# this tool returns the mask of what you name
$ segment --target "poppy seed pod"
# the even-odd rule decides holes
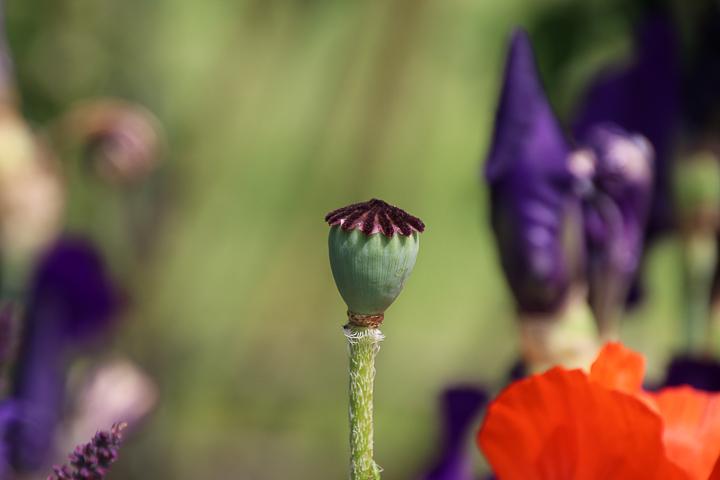
[[[384,318],[384,312],[398,296],[415,263],[419,245],[419,235],[425,227],[422,221],[400,209],[377,199],[372,199],[366,202],[354,204],[332,211],[324,218],[331,227],[329,238],[329,255],[333,276],[338,289],[348,308],[348,323],[342,328],[349,344],[349,408],[350,438],[350,480],[379,480],[381,469],[374,461],[373,430],[373,396],[375,369],[374,360],[384,336],[379,328]]]
[[[348,308],[351,321],[358,321],[365,326],[378,326],[385,311],[397,297],[414,266],[419,246],[419,233],[423,232],[425,227],[422,221],[400,209],[377,199],[352,205],[329,212],[325,219],[331,227],[329,238],[329,255],[333,276],[338,289]]]

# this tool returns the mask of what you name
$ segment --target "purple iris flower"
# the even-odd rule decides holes
[[[446,389],[441,397],[441,407],[443,427],[442,447],[437,462],[420,479],[425,480],[473,480],[477,477],[473,474],[472,457],[468,448],[469,433],[488,399],[487,394],[482,390],[469,386],[458,386]]]
[[[573,131],[577,139],[586,138],[597,124],[613,123],[628,131],[641,134],[649,140],[655,152],[655,171],[652,203],[647,230],[650,237],[668,230],[672,227],[671,165],[675,138],[679,126],[681,83],[677,36],[671,19],[659,15],[648,19],[637,29],[635,41],[635,56],[628,65],[610,70],[599,76],[587,91],[573,125]]]
[[[499,247],[501,263],[520,311],[531,313],[549,313],[560,307],[565,299],[573,275],[574,259],[569,259],[562,242],[564,229],[571,215],[579,210],[579,202],[574,194],[575,178],[568,168],[567,161],[570,147],[550,106],[540,81],[529,38],[524,31],[518,30],[513,33],[506,63],[502,92],[496,115],[494,135],[485,167],[485,176],[490,186],[491,221]]]
[[[627,295],[627,290],[639,267],[642,256],[645,229],[649,214],[652,191],[653,169],[653,151],[648,141],[642,135],[632,135],[615,125],[601,124],[591,128],[581,140],[582,146],[572,156],[586,155],[594,170],[592,178],[593,189],[585,196],[584,219],[589,272],[590,302],[601,324],[610,309],[615,310],[622,306]]]
[[[30,471],[43,467],[52,451],[55,429],[62,413],[68,356],[78,347],[106,332],[119,306],[118,297],[99,254],[89,243],[78,239],[62,238],[54,245],[40,261],[33,278],[26,309],[17,363],[13,373],[12,398],[19,410],[20,419],[12,424],[6,436],[12,464],[20,471]]]

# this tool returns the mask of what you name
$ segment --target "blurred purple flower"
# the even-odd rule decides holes
[[[20,470],[32,470],[42,467],[51,452],[55,429],[63,408],[67,358],[74,348],[80,346],[106,332],[119,306],[117,294],[110,281],[99,254],[89,243],[77,239],[63,238],[58,241],[40,261],[33,279],[26,310],[17,363],[13,375],[12,397],[18,406],[21,419],[13,424],[7,437],[13,465]]]
[[[720,392],[720,363],[710,358],[698,358],[686,356],[678,356],[673,359],[667,369],[664,386],[675,386],[688,385],[698,389],[713,392]]]
[[[441,396],[441,411],[443,426],[441,449],[438,460],[420,479],[425,480],[473,480],[477,477],[473,474],[472,463],[472,457],[468,448],[469,433],[488,399],[487,394],[483,391],[477,388],[469,386],[459,386],[446,389]]]
[[[563,230],[573,205],[579,205],[573,191],[575,178],[568,168],[567,160],[570,149],[556,118],[549,104],[539,78],[529,38],[524,31],[518,30],[513,33],[507,58],[501,96],[495,119],[495,130],[485,168],[485,175],[490,187],[491,220],[500,253],[501,263],[520,310],[527,312],[552,312],[563,303],[571,281],[573,261],[568,259],[562,243]]]
[[[637,272],[643,252],[644,232],[648,217],[652,191],[653,167],[653,149],[643,136],[630,134],[619,127],[609,124],[592,127],[581,140],[583,146],[574,155],[588,155],[594,165],[593,188],[586,196],[584,214],[589,273],[588,277],[591,304],[596,311],[599,320],[603,320],[600,306],[604,302],[612,302],[607,308],[618,309],[624,304],[628,289]]]
[[[599,76],[588,88],[572,128],[576,138],[584,139],[598,123],[613,123],[628,131],[641,134],[649,140],[655,152],[654,192],[647,230],[650,236],[664,232],[672,226],[671,166],[675,136],[680,125],[680,67],[677,36],[671,20],[665,16],[658,15],[647,19],[637,30],[635,41],[635,56],[629,65],[607,71]]]

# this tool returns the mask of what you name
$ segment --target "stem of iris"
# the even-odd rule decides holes
[[[717,256],[714,235],[698,234],[684,239],[683,244],[685,287],[686,348],[689,353],[699,355],[708,354],[712,347],[710,331],[710,299],[715,265]]]
[[[380,348],[380,342],[385,338],[378,328],[345,325],[344,332],[349,344],[349,401],[350,441],[351,456],[350,463],[350,480],[379,480],[381,469],[375,462],[373,458],[373,388],[375,373],[375,357]]]

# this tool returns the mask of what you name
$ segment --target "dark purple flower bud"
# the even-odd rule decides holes
[[[112,463],[117,460],[122,437],[122,432],[126,427],[126,423],[119,423],[113,425],[110,431],[98,431],[89,443],[76,447],[75,451],[69,455],[69,464],[53,467],[54,474],[49,476],[46,480],[102,480],[107,474]]]
[[[513,34],[507,59],[501,97],[496,115],[494,136],[485,167],[485,175],[490,187],[491,220],[500,252],[501,263],[520,310],[531,313],[552,311],[558,308],[565,299],[578,258],[570,258],[562,241],[569,222],[579,222],[578,214],[579,204],[573,192],[577,178],[568,168],[569,145],[549,104],[539,78],[530,42],[525,32],[519,30]]]
[[[664,387],[688,385],[694,388],[712,392],[720,392],[720,363],[710,358],[699,358],[684,356],[678,356],[673,359],[667,369]]]
[[[106,331],[120,305],[118,294],[110,278],[100,254],[89,242],[78,238],[64,237],[55,243],[39,263],[33,280],[28,307],[28,316],[34,317],[50,310],[55,322],[68,343],[82,342]]]
[[[67,358],[73,349],[107,331],[119,305],[117,295],[98,253],[88,242],[68,238],[59,240],[41,260],[33,279],[26,310],[18,357],[13,375],[12,397],[18,406],[22,420],[13,424],[8,436],[12,451],[12,461],[19,470],[31,470],[42,467],[51,452],[55,429],[63,407],[67,362]]]
[[[480,412],[488,400],[487,394],[483,390],[470,386],[458,386],[447,389],[441,396],[441,412],[443,425],[441,449],[438,459],[429,471],[420,478],[424,480],[474,480],[471,455],[468,447],[469,433],[473,428]]]
[[[586,231],[588,235],[589,251],[591,256],[595,254],[605,257],[612,263],[614,269],[632,278],[640,262],[645,227],[649,211],[652,189],[653,173],[652,169],[653,157],[652,148],[646,139],[639,135],[631,135],[619,128],[611,125],[599,125],[592,129],[582,140],[587,153],[592,155],[595,163],[594,190],[591,194],[586,210]]]
[[[587,92],[575,120],[573,130],[577,139],[586,138],[595,125],[602,123],[613,123],[630,132],[635,132],[644,136],[650,141],[655,153],[655,170],[652,205],[647,229],[650,236],[663,232],[672,226],[671,165],[676,132],[679,126],[680,106],[680,67],[677,35],[670,19],[663,16],[649,18],[638,28],[635,43],[635,56],[629,64],[607,71],[596,79]]]
[[[586,154],[594,166],[593,190],[587,194],[584,212],[589,274],[590,302],[602,327],[608,316],[616,314],[624,304],[630,285],[636,274],[642,257],[644,234],[650,207],[653,174],[652,169],[653,155],[652,148],[646,139],[639,135],[631,135],[616,126],[606,124],[593,127],[582,139],[583,148],[573,153],[574,157]]]

